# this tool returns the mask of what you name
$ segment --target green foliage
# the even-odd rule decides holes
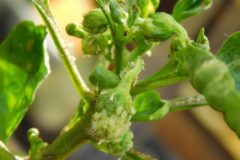
[[[175,6],[172,14],[174,18],[178,21],[180,21],[188,17],[193,16],[200,13],[205,10],[209,8],[212,4],[212,1],[214,0],[178,0],[178,1]]]
[[[136,112],[132,118],[132,121],[151,121],[158,120],[162,118],[167,114],[169,110],[169,106],[167,101],[161,100],[159,93],[153,90],[152,91],[148,91],[137,95],[134,100],[133,105],[135,109],[135,113]]]
[[[46,76],[48,72],[47,62],[47,55],[45,55],[45,50],[43,44],[44,39],[46,35],[46,30],[44,26],[35,26],[32,22],[24,21],[17,25],[8,36],[5,40],[0,46],[0,74],[2,75],[0,78],[0,86],[1,90],[0,95],[0,140],[6,141],[12,134],[18,125],[25,114],[29,106],[32,102],[35,92],[41,82]]]
[[[228,38],[216,56],[210,52],[210,47],[208,39],[202,28],[195,42],[190,39],[186,31],[179,21],[199,13],[211,6],[213,0],[179,0],[174,7],[172,15],[163,12],[155,13],[160,1],[156,0],[95,0],[100,8],[94,9],[86,13],[81,24],[69,23],[65,29],[69,35],[82,39],[82,49],[85,55],[92,56],[99,56],[97,64],[88,79],[93,84],[88,87],[79,72],[62,38],[49,6],[48,0],[32,0],[43,19],[46,26],[57,48],[69,75],[80,97],[80,102],[77,110],[56,139],[51,144],[46,144],[39,136],[38,130],[30,129],[28,135],[30,146],[28,157],[32,160],[62,160],[71,154],[76,148],[85,143],[91,143],[100,150],[126,160],[153,160],[153,158],[133,150],[133,134],[130,128],[133,121],[150,121],[162,119],[170,112],[179,111],[203,105],[208,105],[218,111],[223,112],[226,122],[240,138],[240,122],[239,113],[240,95],[239,91],[240,87],[240,51],[240,33],[235,33]],[[5,141],[9,138],[23,117],[32,101],[39,84],[46,76],[48,72],[47,61],[43,44],[46,33],[45,26],[36,26],[31,22],[25,21],[16,26],[4,42],[0,46],[0,140]],[[168,62],[156,72],[151,75],[139,80],[137,78],[144,66],[143,56],[157,44],[168,39],[171,39],[171,52]],[[201,95],[179,98],[171,100],[162,100],[160,94],[154,89],[168,86],[184,80],[190,80],[192,85]],[[0,141],[0,159],[12,160],[16,157],[10,153]]]

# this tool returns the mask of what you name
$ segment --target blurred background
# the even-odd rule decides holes
[[[135,148],[162,160],[240,160],[240,142],[236,135],[227,127],[223,120],[222,115],[212,110],[207,106],[188,111],[184,111],[170,114],[162,120],[154,123],[135,123],[132,128],[135,133]],[[56,50],[50,37],[47,38],[52,73],[43,84],[37,93],[35,100],[26,116],[15,133],[9,144],[12,151],[19,154],[26,152],[29,146],[27,139],[27,130],[32,127],[38,128],[44,140],[51,143],[58,134],[61,129],[67,122],[73,114],[80,100],[71,83],[60,60],[57,55]],[[182,23],[186,28],[190,36],[195,39],[201,27],[205,28],[210,41],[212,51],[216,53],[227,36],[236,31],[240,31],[240,22],[239,18],[240,12],[240,0],[215,0],[211,9],[195,17],[189,18]],[[83,14],[96,6],[93,0],[50,0],[52,10],[66,42],[73,55],[77,57],[77,65],[87,81],[88,74],[94,66],[95,62],[95,58],[86,57],[82,55],[81,48],[81,40],[66,35],[64,27],[71,22],[81,22]],[[38,23],[42,23],[41,19],[29,1],[25,0],[0,0],[0,42],[4,39],[9,31],[15,24],[24,19],[29,19]],[[169,50],[169,42],[167,41],[154,48],[153,53],[151,57],[146,57],[146,64],[145,69],[141,76],[147,76],[156,71],[167,62]],[[74,153],[68,160],[112,160],[116,159],[98,151],[87,144]],[[183,83],[159,90],[162,97],[167,99],[196,94],[194,90],[187,81]],[[158,11],[171,12],[176,0],[161,0],[161,4]]]

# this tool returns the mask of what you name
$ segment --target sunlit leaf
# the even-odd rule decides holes
[[[2,44],[0,44],[0,111],[0,140],[6,141],[12,134],[20,122],[27,110],[33,99],[35,92],[38,87],[40,82],[45,78],[48,72],[47,57],[43,44],[44,39],[46,35],[46,30],[44,26],[36,26],[31,22],[25,21],[18,24],[11,32]]]

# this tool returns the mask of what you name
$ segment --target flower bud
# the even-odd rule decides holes
[[[103,13],[100,9],[96,9],[89,11],[84,17],[83,22],[83,26],[86,31],[92,33],[96,34],[97,33],[102,33],[106,31],[107,30],[107,26],[108,24],[104,14]]]
[[[177,22],[175,20],[171,15],[161,12],[162,13],[157,13],[153,14],[142,22],[141,23],[139,27],[140,32],[148,39],[154,41],[163,41],[168,39],[172,36],[175,35],[179,37],[184,40],[187,39],[188,39],[187,33],[183,27]]]
[[[71,23],[67,25],[66,28],[66,32],[70,35],[78,38],[82,38],[86,37],[87,33],[83,30],[82,26],[78,26],[78,25],[74,23]]]
[[[84,54],[89,55],[98,55],[105,51],[108,47],[111,42],[111,38],[108,35],[104,34],[105,35],[101,34],[97,34],[95,35],[90,35],[84,38],[82,42],[82,49],[84,53]]]
[[[115,74],[104,67],[100,65],[98,65],[93,71],[90,75],[89,77],[89,81],[97,88],[97,90],[101,91],[102,89],[106,89],[113,88],[117,86],[120,80],[119,79],[117,75],[115,75]]]

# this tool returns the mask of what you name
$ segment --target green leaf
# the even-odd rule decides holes
[[[220,50],[217,55],[218,58],[225,62],[227,65],[235,81],[236,87],[237,90],[240,91],[240,32],[237,32],[228,37],[228,38],[225,42]]]
[[[212,0],[178,0],[178,1],[174,7],[173,12],[172,14],[174,18],[178,21],[180,21],[188,17],[193,16],[200,13],[205,10],[209,8],[212,4]]]
[[[132,118],[132,121],[152,121],[157,120],[162,118],[167,114],[169,110],[169,106],[167,102],[162,100],[161,99],[159,93],[153,90],[152,91],[148,91],[140,94],[136,96],[136,97],[134,100],[133,105],[136,111],[136,112]]]
[[[33,99],[35,92],[38,87],[40,82],[45,78],[48,72],[47,61],[47,55],[45,55],[45,50],[43,44],[44,39],[46,35],[46,30],[44,26],[35,26],[32,22],[24,21],[17,25],[12,31],[6,39],[0,46],[0,110],[0,140],[6,141],[12,134],[20,122],[27,110]]]

